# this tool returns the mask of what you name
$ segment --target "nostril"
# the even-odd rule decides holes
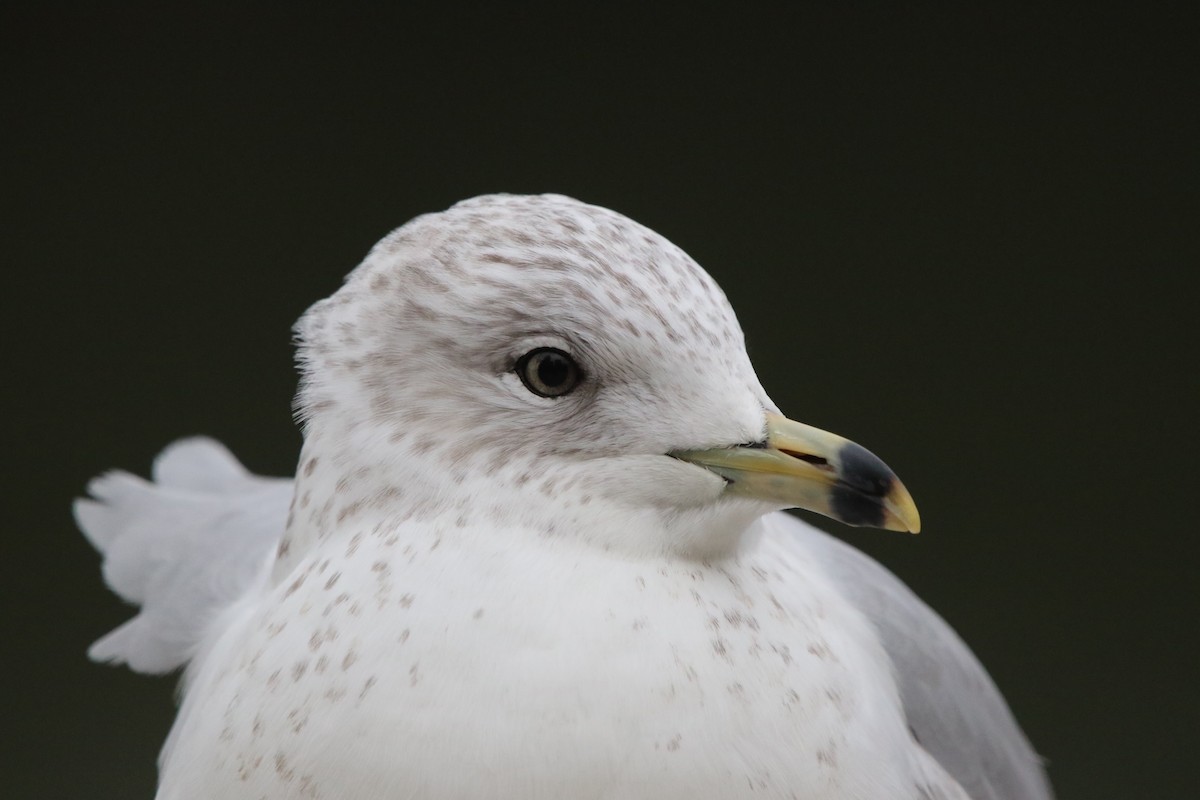
[[[828,467],[828,460],[823,457],[801,452],[781,449],[780,452],[819,467]]]

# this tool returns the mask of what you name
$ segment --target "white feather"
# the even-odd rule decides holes
[[[77,499],[73,510],[81,530],[103,556],[103,575],[108,586],[126,601],[142,606],[137,615],[93,644],[88,655],[96,661],[125,663],[138,672],[163,673],[183,666],[199,644],[207,623],[249,589],[271,558],[283,532],[293,482],[250,475],[221,444],[207,438],[189,438],[168,446],[156,460],[152,482],[118,470],[96,478],[87,486],[92,499]]]
[[[997,687],[973,653],[948,624],[891,572],[860,551],[788,514],[771,514],[765,521],[774,534],[763,540],[779,559],[803,550],[835,581],[845,598],[870,620],[891,660],[906,718],[916,740],[975,800],[999,800],[1006,798],[1047,800],[1052,796],[1038,757],[1014,719]]]

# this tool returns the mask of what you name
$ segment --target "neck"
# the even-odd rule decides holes
[[[675,492],[667,503],[661,483],[646,477],[657,465],[669,474],[674,465],[660,457],[640,456],[596,462],[552,463],[528,455],[494,456],[475,454],[475,460],[456,462],[415,442],[380,442],[378,435],[358,434],[352,426],[336,428],[313,420],[308,427],[298,467],[291,511],[273,572],[273,584],[281,583],[313,550],[332,538],[349,537],[372,528],[398,530],[405,523],[447,518],[458,535],[508,535],[507,530],[530,532],[543,541],[598,548],[628,558],[718,559],[735,555],[745,543],[747,527],[769,509],[753,501],[714,495],[707,483]]]

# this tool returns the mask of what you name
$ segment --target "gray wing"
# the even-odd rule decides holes
[[[908,725],[921,746],[961,785],[973,800],[1050,800],[1053,796],[1041,762],[1015,720],[996,686],[969,648],[940,616],[913,594],[898,578],[865,554],[787,514],[778,513],[764,520],[783,540],[790,539],[821,561],[847,598],[874,624],[892,661]]]
[[[88,653],[93,660],[127,664],[138,672],[161,673],[181,667],[194,655],[209,622],[264,576],[282,535],[292,495],[292,481],[251,475],[222,445],[205,437],[181,440],[166,448],[155,461],[152,482],[118,470],[91,480],[88,489],[93,498],[77,499],[74,509],[79,528],[102,555],[104,580],[118,596],[141,607],[137,615],[94,643]]]

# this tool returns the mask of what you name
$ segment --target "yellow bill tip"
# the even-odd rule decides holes
[[[916,534],[920,532],[921,526],[920,514],[911,495],[901,482],[896,480],[893,486],[884,499],[885,517],[885,529],[912,533]]]

